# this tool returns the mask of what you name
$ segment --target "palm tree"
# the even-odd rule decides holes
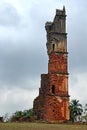
[[[82,114],[83,111],[82,106],[79,102],[79,100],[73,99],[75,100],[71,100],[70,105],[70,118],[72,122],[74,122],[77,116]]]

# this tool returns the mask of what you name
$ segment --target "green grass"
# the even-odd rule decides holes
[[[38,123],[0,123],[0,130],[87,130],[87,125],[79,125],[73,124],[75,125],[67,124],[52,124]]]

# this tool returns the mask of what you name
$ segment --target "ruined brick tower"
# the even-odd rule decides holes
[[[59,9],[56,10],[56,14],[53,22],[47,22],[45,26],[47,34],[47,42],[46,47],[47,45],[47,51],[49,59],[48,68],[48,74],[42,74],[41,77],[41,86],[39,90],[39,95],[34,101],[33,108],[34,114],[38,120],[43,120],[51,122],[61,122],[68,121],[69,119],[69,104],[68,85],[68,64],[67,62],[68,58],[67,47],[67,43],[66,24],[66,18],[65,7],[63,7],[63,10],[59,10]]]

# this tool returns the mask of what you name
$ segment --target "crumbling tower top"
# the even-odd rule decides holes
[[[56,12],[53,22],[46,22],[45,27],[47,34],[47,42],[46,46],[47,44],[47,49],[48,55],[53,52],[59,52],[60,51],[67,52],[66,47],[66,45],[64,45],[64,47],[62,45],[61,48],[57,47],[61,45],[58,43],[62,43],[65,39],[66,41],[66,14],[65,7],[64,5],[62,10],[56,9]],[[67,42],[64,43],[67,44]],[[65,47],[65,50],[64,48]]]

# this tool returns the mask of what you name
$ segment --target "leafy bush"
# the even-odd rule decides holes
[[[27,110],[21,111],[17,111],[12,115],[11,119],[11,122],[33,122],[34,121],[33,110],[34,109],[31,109]]]

